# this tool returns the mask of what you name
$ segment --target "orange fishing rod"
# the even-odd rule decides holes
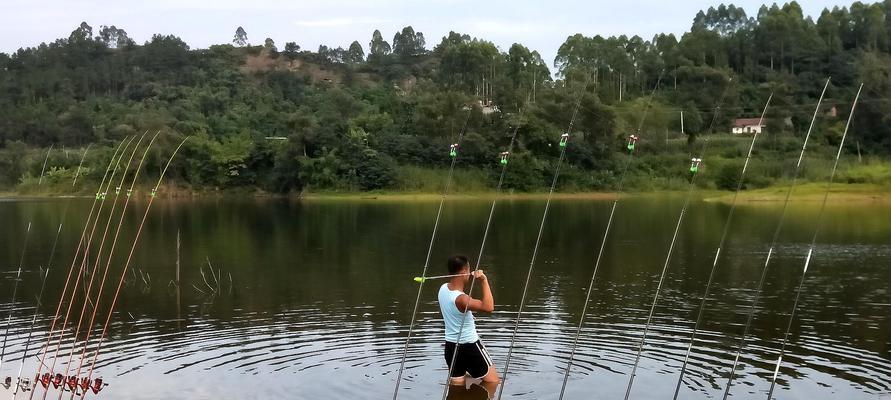
[[[175,149],[168,160],[156,184],[150,194],[149,200],[140,223],[137,230],[126,261],[123,267],[120,278],[110,305],[106,319],[103,326],[102,332],[96,345],[87,375],[83,380],[89,384],[101,349],[102,344],[107,334],[108,328],[123,285],[124,279],[130,264],[151,207],[157,195],[157,191],[163,180],[173,160],[178,152],[189,138],[187,135]],[[101,389],[101,378],[96,378],[99,384],[93,383],[94,392],[98,392],[95,388]],[[81,394],[81,398],[86,397],[86,390]]]

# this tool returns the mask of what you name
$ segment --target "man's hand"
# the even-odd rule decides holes
[[[478,269],[473,272],[473,277],[480,280],[485,281],[487,280],[487,278],[483,271],[484,270]]]

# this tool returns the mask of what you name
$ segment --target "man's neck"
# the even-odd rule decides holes
[[[464,280],[462,279],[452,279],[449,283],[449,288],[452,290],[459,290],[463,292],[464,290]]]

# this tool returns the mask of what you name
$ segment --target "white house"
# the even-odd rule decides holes
[[[759,118],[740,118],[735,120],[734,120],[731,131],[734,134],[760,134],[766,125],[766,120],[762,122]]]

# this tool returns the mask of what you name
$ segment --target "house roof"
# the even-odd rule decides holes
[[[766,118],[764,122],[760,122],[760,118],[738,118],[740,119],[735,119],[733,123],[733,127],[759,126],[759,121],[763,127],[766,123]]]

